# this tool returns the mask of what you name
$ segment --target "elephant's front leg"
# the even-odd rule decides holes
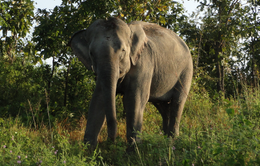
[[[137,140],[137,133],[142,131],[141,130],[143,121],[143,114],[147,101],[148,103],[149,95],[150,91],[149,90],[150,88],[149,83],[148,85],[130,86],[130,87],[127,92],[127,93],[124,94],[124,107],[126,112],[127,128],[127,139],[130,144],[132,144],[134,140]]]
[[[90,104],[90,108],[88,114],[87,124],[85,133],[84,138],[84,142],[87,143],[88,143],[94,147],[97,145],[97,139],[101,128],[104,122],[105,118],[105,110],[101,104],[95,104],[100,100],[101,96],[97,93],[94,93]]]

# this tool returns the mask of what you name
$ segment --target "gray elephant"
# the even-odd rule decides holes
[[[107,20],[97,20],[88,27],[88,29],[76,32],[71,38],[69,44],[75,54],[84,65],[89,69],[94,71],[97,76],[96,87],[90,104],[84,141],[89,143],[94,146],[97,144],[97,138],[106,117],[108,133],[108,138],[114,141],[116,137],[117,129],[115,98],[117,93],[123,94],[123,102],[126,113],[127,133],[127,139],[130,144],[137,136],[137,131],[141,131],[143,118],[143,114],[147,101],[152,102],[159,111],[163,119],[163,130],[165,134],[170,136],[179,135],[179,126],[185,102],[190,89],[193,71],[193,64],[189,49],[183,40],[178,37],[175,33],[158,25],[139,21],[135,21],[129,24],[117,18],[110,18]]]

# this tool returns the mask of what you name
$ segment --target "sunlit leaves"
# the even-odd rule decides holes
[[[129,22],[137,20],[145,21],[157,23],[161,25],[166,26],[166,22],[170,24],[176,22],[176,17],[174,20],[169,18],[171,16],[175,14],[179,16],[183,12],[183,8],[180,5],[173,1],[165,0],[161,1],[145,0],[138,0],[130,1],[122,0],[120,1],[115,1],[114,6],[114,12],[113,10],[112,16],[119,16],[119,17],[127,22]],[[182,10],[177,10],[180,9]]]
[[[0,46],[0,57],[3,57],[8,59],[12,62],[14,61],[16,56],[20,54],[21,51],[22,53],[23,48],[21,47],[26,47],[26,43],[24,39],[29,32],[30,29],[32,25],[34,14],[33,12],[34,8],[33,1],[29,0],[1,0],[0,13],[0,31],[1,35]]]

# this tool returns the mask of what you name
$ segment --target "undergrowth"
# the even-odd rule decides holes
[[[168,138],[163,135],[161,128],[162,124],[162,120],[157,110],[150,104],[147,105],[144,116],[143,131],[139,136],[141,139],[141,143],[135,143],[133,152],[127,153],[127,149],[124,113],[122,111],[122,104],[119,99],[117,103],[118,115],[118,136],[115,143],[106,141],[107,134],[105,124],[100,134],[98,147],[93,151],[89,149],[89,146],[82,143],[86,121],[84,115],[76,121],[67,119],[53,121],[51,130],[47,124],[32,121],[32,123],[38,123],[36,128],[26,122],[23,122],[20,117],[14,118],[0,119],[0,165],[150,165],[210,165],[260,165],[260,130],[259,123],[260,105],[259,90],[248,90],[241,95],[235,98],[224,99],[218,96],[215,100],[210,99],[206,93],[203,95],[192,91],[186,103],[180,127],[180,136],[173,138]]]

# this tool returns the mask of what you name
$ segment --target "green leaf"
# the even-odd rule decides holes
[[[229,116],[233,117],[235,112],[233,108],[227,108],[226,111]]]

